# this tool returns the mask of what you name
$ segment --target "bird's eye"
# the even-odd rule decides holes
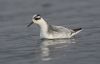
[[[36,20],[37,20],[41,19],[40,15],[38,15],[33,18]]]
[[[37,20],[42,19],[40,17],[36,17],[33,19]]]

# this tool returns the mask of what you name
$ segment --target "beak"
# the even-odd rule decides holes
[[[26,26],[29,27],[33,24],[33,21],[31,22]]]

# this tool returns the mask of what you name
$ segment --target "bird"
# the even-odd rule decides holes
[[[31,22],[26,26],[29,27],[33,24],[37,24],[40,28],[40,38],[43,39],[58,39],[67,38],[71,38],[77,34],[81,31],[82,31],[82,28],[71,29],[66,27],[61,26],[57,26],[48,24],[47,20],[46,22],[45,19],[39,14],[35,14],[34,16],[33,14],[32,21],[33,22]]]

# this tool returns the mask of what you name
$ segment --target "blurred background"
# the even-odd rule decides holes
[[[99,51],[100,45],[100,0],[0,0],[0,64],[100,64],[100,49]],[[60,45],[55,48],[57,46],[49,46],[51,47],[47,48],[47,45],[42,48],[41,48],[42,44],[40,43],[44,43],[47,42],[48,44],[48,41],[43,41],[41,42],[39,38],[39,28],[35,25],[30,26],[32,27],[27,28],[26,25],[30,23],[34,14],[39,14],[44,17],[44,19],[48,21],[48,23],[55,25],[59,25],[66,26],[64,25],[75,27],[79,27],[83,28],[83,31],[79,34],[77,36],[74,42],[76,43],[71,45],[67,47],[62,45],[62,48]],[[43,60],[41,56],[43,50],[40,49],[46,49],[45,51],[46,51],[48,58],[44,59]],[[68,42],[72,43],[71,39],[67,41],[65,40],[62,42],[66,43]],[[49,41],[53,43],[55,41]],[[62,41],[57,41],[57,42],[61,42]]]

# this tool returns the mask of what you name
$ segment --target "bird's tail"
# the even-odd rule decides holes
[[[82,30],[82,28],[79,28],[75,29],[71,29],[76,32],[80,30]]]
[[[74,31],[71,35],[71,37],[77,34],[81,31],[82,31],[82,28],[78,28],[76,29],[71,29]]]

